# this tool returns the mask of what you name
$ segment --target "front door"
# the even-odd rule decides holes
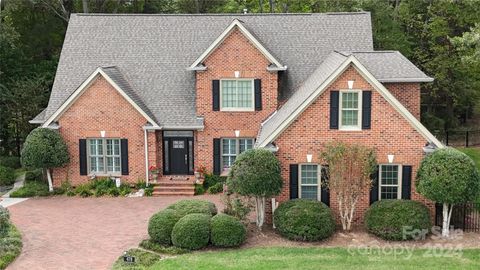
[[[188,142],[187,138],[170,138],[171,146],[171,152],[170,159],[171,169],[170,174],[188,174]]]

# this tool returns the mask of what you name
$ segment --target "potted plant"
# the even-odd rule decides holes
[[[154,183],[157,183],[159,173],[159,169],[155,166],[150,166],[149,171],[149,172]]]
[[[203,182],[204,177],[207,172],[207,170],[205,166],[201,166],[197,168],[194,173],[195,175],[195,177],[196,183],[200,183]]]

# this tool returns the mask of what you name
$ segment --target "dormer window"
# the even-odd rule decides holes
[[[220,81],[220,107],[221,111],[254,111],[254,106],[255,102],[254,97],[254,79],[225,79]]]

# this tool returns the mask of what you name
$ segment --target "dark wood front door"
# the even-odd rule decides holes
[[[189,161],[188,152],[188,142],[187,138],[170,138],[170,144],[171,149],[170,154],[171,174],[188,174],[188,159]]]

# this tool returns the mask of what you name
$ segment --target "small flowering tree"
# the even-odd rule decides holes
[[[358,145],[350,145],[341,143],[332,143],[327,145],[325,150],[320,156],[326,161],[329,166],[329,176],[328,181],[321,184],[328,188],[333,193],[334,193],[338,203],[341,221],[343,230],[350,230],[357,203],[360,197],[365,194],[365,191],[370,190],[372,185],[371,174],[376,168],[376,162],[375,153],[373,149]]]
[[[265,216],[265,203],[267,198],[280,194],[283,183],[281,175],[280,163],[273,153],[264,149],[252,149],[246,151],[239,155],[232,166],[227,180],[228,190],[235,192],[243,196],[253,197],[255,201],[257,219],[256,220],[257,227],[261,229],[263,225]]]

